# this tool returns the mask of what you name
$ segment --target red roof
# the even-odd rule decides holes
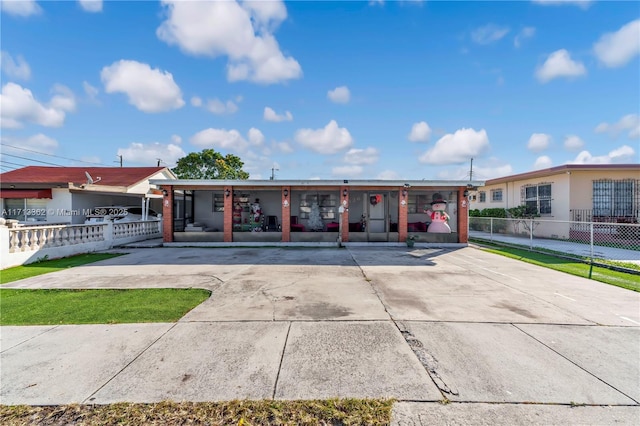
[[[61,167],[30,166],[0,174],[0,181],[3,185],[10,184],[67,184],[71,182],[77,185],[87,183],[86,171],[93,179],[95,185],[119,186],[128,187],[149,178],[153,175],[167,168],[164,167]]]
[[[0,190],[0,198],[7,199],[22,199],[26,198],[33,199],[52,199],[52,189],[29,190],[25,190],[9,189],[7,190]]]

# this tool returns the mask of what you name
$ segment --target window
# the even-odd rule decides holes
[[[407,206],[408,208],[407,212],[411,214],[412,213],[422,213],[430,208],[431,197],[430,199],[427,194],[413,194],[409,193]]]
[[[4,199],[3,217],[7,219],[13,219],[21,221],[46,221],[47,200],[39,199]]]
[[[521,191],[522,204],[526,206],[526,213],[529,214],[551,215],[551,184],[543,184],[522,186]]]
[[[479,193],[479,202],[481,203],[485,203],[486,201],[486,192],[482,191],[480,192]]]
[[[308,193],[306,194],[302,194],[300,202],[300,219],[308,219],[312,208],[313,204],[317,203],[320,211],[320,215],[323,220],[337,220],[337,194]]]
[[[494,202],[502,202],[503,197],[503,193],[502,189],[494,189],[496,190],[491,190],[491,201]]]
[[[618,217],[625,217],[634,216],[639,207],[640,202],[636,189],[640,181],[636,180],[621,180],[617,181],[611,180],[597,180],[593,182],[593,216]]]

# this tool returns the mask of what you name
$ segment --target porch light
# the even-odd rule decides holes
[[[405,189],[407,188],[403,189],[402,193],[403,197],[406,197],[408,193],[407,189]]]
[[[285,198],[288,197],[289,193],[288,189],[285,188],[283,192],[283,194]]]
[[[348,190],[346,189],[344,189],[343,192],[343,197],[346,198],[348,194]]]
[[[162,192],[164,197],[168,196],[168,191],[165,189],[163,189]]]
[[[231,193],[229,189],[225,189],[225,197],[229,197]]]
[[[466,189],[463,193],[464,197],[468,197],[469,195],[469,191],[467,190]]]

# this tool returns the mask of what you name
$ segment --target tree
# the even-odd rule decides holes
[[[244,163],[239,157],[232,154],[228,154],[224,156],[220,153],[212,149],[205,149],[199,153],[191,153],[184,157],[178,160],[176,167],[171,170],[181,179],[248,179],[250,174],[242,170]]]

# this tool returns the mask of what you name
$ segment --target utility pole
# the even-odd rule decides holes
[[[468,180],[472,181],[473,179],[473,158],[471,158],[470,170],[469,177],[470,179]]]
[[[275,171],[279,171],[279,169],[274,167],[272,167],[271,170],[271,175],[270,180],[274,180],[275,178]]]
[[[157,167],[160,167],[160,164],[162,160],[159,158],[157,158]]]
[[[117,157],[119,157],[119,164],[122,169],[123,166],[123,156],[121,155],[117,155]],[[117,163],[118,161],[113,161]]]

